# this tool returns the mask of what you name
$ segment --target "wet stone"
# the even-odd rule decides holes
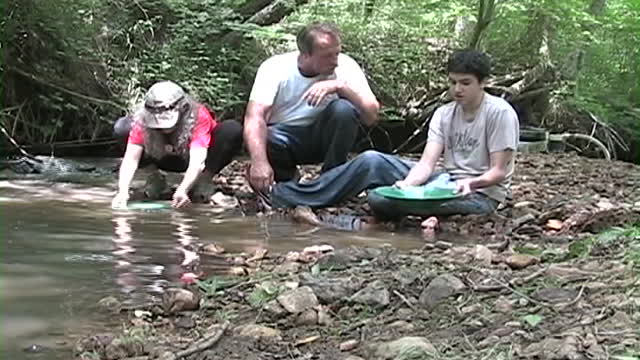
[[[97,304],[100,308],[106,312],[112,313],[116,313],[120,312],[122,305],[122,304],[118,299],[113,296],[107,296],[107,297],[100,299]]]

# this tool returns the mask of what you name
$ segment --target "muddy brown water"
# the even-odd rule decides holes
[[[380,232],[354,233],[314,228],[284,220],[268,219],[242,215],[235,212],[221,212],[209,205],[197,205],[188,210],[114,211],[109,206],[115,183],[115,175],[91,180],[92,185],[53,181],[36,176],[14,178],[5,176],[0,182],[0,235],[2,239],[0,270],[1,334],[0,359],[70,359],[69,349],[76,338],[107,326],[116,326],[108,315],[98,311],[96,304],[99,299],[112,295],[125,299],[132,304],[143,302],[151,295],[156,295],[172,284],[178,284],[180,275],[184,272],[183,261],[194,253],[189,252],[190,244],[218,242],[231,252],[250,252],[259,247],[267,247],[271,253],[299,249],[312,244],[330,244],[337,248],[352,245],[380,246],[390,244],[401,249],[418,248],[424,241],[417,235]],[[210,274],[225,270],[220,262],[201,259],[201,269]],[[28,353],[24,349],[34,344],[45,348],[41,353]],[[143,180],[145,174],[141,171],[135,178]]]

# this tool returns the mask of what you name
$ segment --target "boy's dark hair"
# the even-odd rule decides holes
[[[491,62],[488,56],[484,53],[474,49],[464,49],[455,51],[450,57],[448,61],[447,68],[447,73],[460,73],[473,74],[479,81],[483,81],[490,75],[491,69]]]
[[[298,32],[296,40],[299,51],[304,54],[311,54],[317,37],[320,35],[327,35],[339,40],[341,38],[339,29],[334,23],[326,23],[316,22],[307,25]]]

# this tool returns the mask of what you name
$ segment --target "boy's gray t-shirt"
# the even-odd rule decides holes
[[[483,101],[474,118],[470,121],[464,120],[462,107],[455,102],[444,105],[435,112],[431,121],[427,141],[439,143],[444,145],[443,160],[443,167],[445,171],[451,174],[453,180],[479,176],[490,169],[490,153],[510,150],[515,152],[518,146],[519,132],[519,124],[517,114],[508,102],[498,97],[485,93]],[[515,159],[514,155],[507,169],[507,175],[503,181],[496,185],[476,190],[500,202],[504,202],[509,194]]]

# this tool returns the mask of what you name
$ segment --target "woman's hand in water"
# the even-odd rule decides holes
[[[121,208],[126,208],[129,197],[129,194],[125,192],[118,192],[114,197],[111,204],[112,208],[116,209]]]
[[[180,208],[188,205],[192,202],[191,201],[186,191],[182,190],[178,188],[173,195],[172,206],[172,207],[176,208]]]

